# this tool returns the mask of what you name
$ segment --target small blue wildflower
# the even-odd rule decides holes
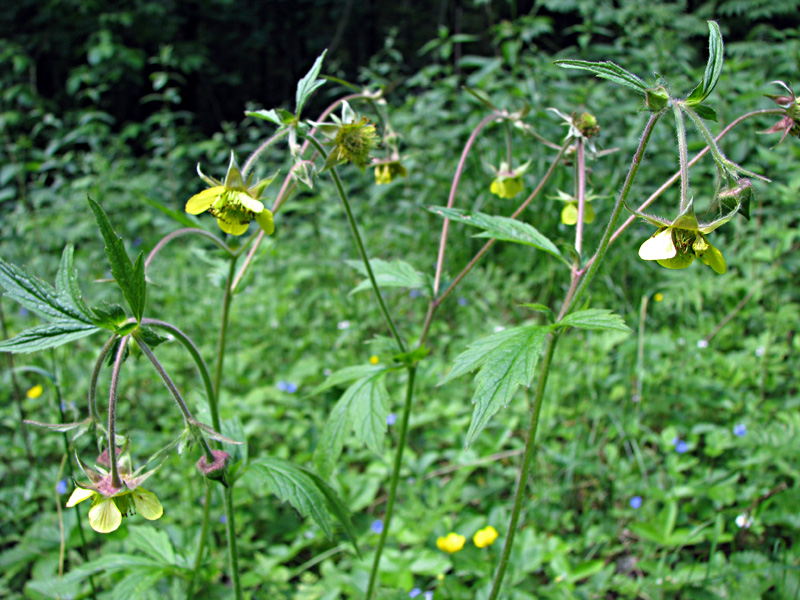
[[[734,435],[739,436],[737,437],[742,437],[746,436],[747,432],[747,429],[745,424],[740,423],[734,426],[733,431]]]
[[[373,522],[370,527],[371,531],[376,534],[379,534],[383,532],[384,526],[383,521],[379,519],[374,521]]]
[[[67,404],[63,401],[61,401],[60,406],[62,411],[66,411],[68,408]]]
[[[132,244],[133,248],[137,248],[141,245],[143,241],[141,237],[136,237],[132,242]]]
[[[412,298],[417,298],[421,296],[422,295],[422,291],[418,289],[411,289],[408,295]]]
[[[29,312],[27,308],[23,307],[22,306],[19,310],[19,315],[23,317],[25,317],[29,315]]]
[[[685,441],[681,440],[675,445],[675,451],[680,454],[687,452],[688,449],[688,445]]]
[[[393,413],[391,413],[387,415],[386,420],[387,425],[391,426],[395,424],[396,422],[396,415]]]
[[[287,391],[288,387],[288,383],[284,381],[279,381],[276,385],[277,389],[281,391]]]
[[[221,514],[219,518],[219,522],[223,524],[227,523],[227,517],[225,514]]]
[[[65,494],[67,491],[67,481],[66,479],[62,479],[57,483],[56,490],[58,494]]]
[[[285,391],[291,394],[295,393],[298,389],[298,387],[295,383],[287,382]]]
[[[629,503],[631,508],[635,509],[639,509],[642,505],[642,500],[641,496],[635,496],[630,499]]]
[[[461,306],[466,306],[468,302],[466,298],[462,297],[459,297],[458,300],[458,304]]]
[[[418,588],[413,588],[409,593],[409,598],[414,598],[422,594],[422,591]]]

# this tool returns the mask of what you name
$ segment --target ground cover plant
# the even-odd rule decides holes
[[[725,45],[718,21],[705,21],[702,57],[640,68],[622,47],[585,52],[595,31],[541,66],[522,60],[517,42],[547,23],[531,16],[497,27],[498,56],[448,59],[462,38],[444,32],[424,49],[437,59],[407,80],[408,97],[394,101],[383,86],[400,66],[391,46],[364,71],[365,87],[327,77],[324,51],[298,83],[292,108],[247,109],[247,127],[205,141],[186,140],[169,105],[169,51],[160,54],[156,93],[165,109],[153,119],[154,158],[146,171],[88,118],[76,132],[81,142],[63,161],[87,165],[69,185],[39,162],[40,183],[19,182],[0,263],[7,393],[4,481],[3,594],[10,597],[551,598],[797,598],[796,490],[795,280],[800,103],[782,66],[764,74]],[[188,180],[181,162],[196,161],[198,178]],[[69,210],[52,199],[70,189]],[[6,183],[24,172],[11,162]],[[309,116],[319,96],[329,105]]]

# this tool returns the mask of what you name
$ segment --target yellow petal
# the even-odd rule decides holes
[[[661,260],[670,259],[676,257],[677,253],[672,237],[672,228],[664,228],[643,243],[639,250],[639,256],[644,260]]]
[[[490,191],[491,193],[500,197],[503,197],[500,185],[500,181],[498,179],[494,179],[496,180],[493,180],[490,187]],[[439,538],[442,539],[444,538]]]
[[[590,224],[594,221],[595,217],[595,212],[592,205],[587,202],[584,206],[584,223]]]
[[[96,494],[93,490],[83,489],[85,488],[76,487],[67,502],[66,507],[72,507]]]
[[[657,259],[657,263],[662,266],[671,269],[682,269],[688,267],[693,262],[695,255],[690,252],[682,254],[678,254],[674,257],[666,259]]]
[[[253,198],[246,192],[240,192],[235,192],[236,198],[244,207],[251,211],[255,213],[259,213],[264,210],[263,204],[259,201]]]
[[[234,235],[241,235],[247,230],[249,223],[242,224],[240,223],[229,223],[220,219],[217,219],[218,226],[226,233]]]
[[[155,494],[141,488],[137,488],[132,493],[133,498],[137,513],[146,519],[151,520],[155,520],[159,518],[163,515],[163,507]]]
[[[577,216],[578,212],[575,204],[569,203],[564,206],[561,215],[561,220],[563,224],[568,225],[575,225],[577,222]]]
[[[190,214],[196,215],[208,210],[219,196],[219,195],[225,191],[223,186],[209,188],[191,197],[187,202],[185,207],[185,211]]]
[[[256,213],[255,218],[256,221],[261,228],[267,235],[271,235],[274,231],[274,225],[273,214],[268,210],[264,209],[261,213]]]
[[[702,262],[712,268],[717,274],[724,274],[727,269],[725,260],[721,252],[713,246],[709,244],[707,249],[701,258]]]
[[[122,519],[122,514],[115,504],[112,498],[105,498],[90,509],[89,514],[89,521],[91,528],[100,533],[109,533],[115,530],[120,526]]]

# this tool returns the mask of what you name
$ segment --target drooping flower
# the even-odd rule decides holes
[[[211,187],[191,197],[186,203],[185,212],[195,215],[208,211],[217,218],[218,226],[226,233],[239,236],[246,231],[251,221],[255,220],[265,233],[272,234],[274,230],[273,213],[266,209],[260,199],[267,186],[272,182],[276,175],[262,180],[251,186],[252,174],[245,182],[232,152],[231,158],[224,182],[205,175],[198,164],[198,175]]]
[[[787,92],[788,96],[767,94],[767,97],[773,100],[773,102],[786,111],[779,121],[774,124],[768,129],[759,133],[782,133],[781,138],[776,146],[780,145],[790,133],[800,139],[800,98],[796,96],[793,91],[787,84],[782,81],[777,81],[770,82],[783,87]]]
[[[110,472],[92,470],[79,460],[80,467],[92,482],[77,484],[68,501],[66,507],[72,507],[83,501],[91,498],[92,504],[88,514],[90,526],[99,533],[110,533],[120,526],[123,516],[130,516],[137,513],[149,520],[156,520],[163,515],[163,507],[155,494],[141,487],[142,483],[156,470],[154,469],[145,474],[140,474],[141,469],[131,473],[130,458],[127,445],[119,457],[118,466],[121,486],[115,486]]]
[[[453,532],[450,532],[447,536],[438,538],[436,543],[439,550],[452,554],[461,550],[464,546],[466,538],[463,536]]]
[[[483,548],[492,545],[498,537],[498,533],[493,526],[488,526],[476,532],[473,538],[473,541],[476,547]]]
[[[375,176],[376,184],[381,185],[390,183],[397,177],[407,177],[407,169],[397,160],[391,160],[389,161],[380,161],[375,163]]]
[[[700,258],[704,264],[708,265],[719,274],[724,274],[727,269],[725,260],[721,252],[717,248],[710,244],[704,234],[698,230],[686,229],[674,227],[662,227],[650,238],[643,243],[639,250],[639,256],[644,260],[656,260],[659,265],[672,269],[682,269],[687,267],[694,261],[695,257]]]
[[[561,222],[566,225],[571,226],[577,224],[578,216],[578,202],[576,198],[558,189],[556,199],[566,203],[561,213]],[[598,197],[592,194],[586,194],[584,198],[584,207],[583,222],[588,224],[593,222],[595,218],[595,212],[590,202]]]
[[[490,192],[498,197],[508,199],[512,198],[522,191],[524,187],[522,177],[530,165],[529,161],[512,170],[507,162],[501,162],[499,170],[490,165],[496,176],[490,186]]]

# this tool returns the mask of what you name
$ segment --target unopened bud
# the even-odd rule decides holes
[[[596,136],[600,130],[597,119],[595,116],[589,113],[582,113],[576,116],[573,113],[573,126],[586,138],[590,138]]]
[[[201,456],[196,465],[197,469],[206,477],[213,480],[219,481],[227,488],[226,470],[226,466],[231,456],[227,452],[220,450],[210,450],[214,458],[213,463],[208,461],[206,455]]]
[[[659,88],[650,89],[646,90],[646,95],[645,102],[647,109],[653,112],[659,112],[667,106],[669,102],[669,96],[666,89],[662,86],[657,87]]]

